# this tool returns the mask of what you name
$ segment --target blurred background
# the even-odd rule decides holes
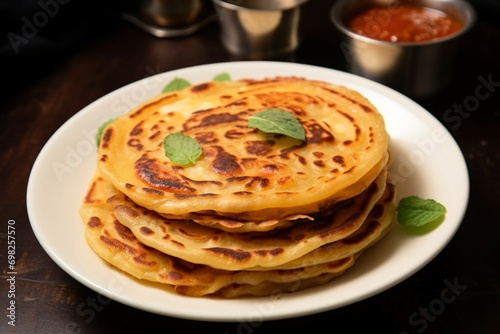
[[[111,33],[117,26],[131,23],[124,20],[122,14],[137,5],[137,0],[118,1],[114,0],[101,1],[93,0],[1,0],[0,5],[0,30],[1,34],[0,55],[0,73],[4,82],[9,82],[7,89],[13,89],[24,81],[23,75],[29,74],[33,78],[48,71],[78,50],[89,41]],[[469,0],[477,11],[478,19],[486,21],[494,25],[500,25],[500,0]],[[331,35],[334,31],[333,27],[327,31],[314,31],[316,22],[303,22],[304,31],[311,31],[317,34]],[[318,20],[329,20],[329,13],[318,13]],[[141,52],[132,48],[124,52]],[[336,0],[329,0],[328,7],[334,4]],[[316,1],[328,2],[325,0],[311,0]],[[308,45],[305,39],[304,44]],[[6,93],[5,89],[2,94]]]

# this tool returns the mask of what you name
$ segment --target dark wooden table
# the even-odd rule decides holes
[[[93,101],[122,86],[156,73],[196,65],[233,60],[220,43],[217,21],[192,36],[167,39],[153,37],[120,19],[114,6],[97,11],[98,3],[90,2],[94,7],[83,7],[83,2],[59,4],[58,12],[47,19],[32,39],[19,44],[19,53],[3,52],[1,61],[0,138],[1,213],[0,250],[0,333],[105,333],[131,332],[222,333],[285,333],[294,330],[298,332],[355,333],[500,333],[500,219],[497,210],[500,206],[500,53],[500,28],[494,14],[480,6],[479,20],[456,55],[453,83],[438,96],[417,101],[445,125],[459,144],[469,168],[471,185],[469,206],[461,227],[446,248],[430,263],[408,279],[388,290],[370,298],[342,308],[304,317],[259,323],[221,323],[184,320],[148,313],[106,299],[79,283],[57,266],[43,250],[32,231],[27,213],[25,196],[28,176],[37,155],[47,140],[66,120]],[[329,20],[328,11],[333,1],[313,0],[307,5],[303,29],[304,40],[293,61],[343,70],[343,56],[338,46],[339,41]],[[9,224],[15,224],[16,238],[16,259],[15,296],[9,296],[10,285],[8,263],[7,236]],[[455,298],[439,303],[450,282],[457,287]],[[15,327],[9,326],[8,309],[11,300],[16,300]],[[19,31],[23,22],[20,16],[12,18],[11,31]],[[460,116],[451,122],[445,118],[462,109]]]

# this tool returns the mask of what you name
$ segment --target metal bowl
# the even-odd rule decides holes
[[[475,21],[475,10],[465,1],[459,0],[340,0],[332,8],[330,13],[332,22],[342,35],[342,41],[340,47],[346,59],[347,70],[355,74],[377,81],[395,89],[411,97],[428,97],[444,89],[451,79],[451,66],[456,44],[466,31],[470,29]],[[394,42],[382,41],[366,37],[355,33],[348,28],[346,22],[355,13],[362,9],[377,5],[397,6],[405,3],[420,5],[447,13],[462,23],[462,28],[458,33],[434,40],[423,42]]]
[[[308,0],[213,0],[214,5],[218,16],[221,29],[221,40],[226,49],[232,54],[245,59],[274,59],[287,56],[295,51],[299,44],[300,15],[301,5]]]
[[[164,28],[178,28],[188,26],[194,23],[200,16],[203,6],[203,0],[139,0],[138,5],[139,13],[146,19],[156,26]]]

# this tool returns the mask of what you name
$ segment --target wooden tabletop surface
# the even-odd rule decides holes
[[[488,10],[480,8],[478,21],[456,53],[452,83],[440,95],[416,101],[445,125],[462,150],[470,175],[470,202],[461,227],[443,251],[421,270],[397,285],[374,296],[340,308],[302,317],[264,322],[243,319],[227,323],[194,321],[149,313],[106,298],[78,282],[56,264],[42,248],[31,227],[26,205],[26,188],[32,166],[39,152],[53,133],[73,115],[94,101],[118,88],[154,74],[196,65],[235,60],[221,45],[217,20],[191,36],[172,38],[156,38],[118,16],[119,10],[111,6],[99,11],[84,4],[54,1],[51,14],[41,7],[30,14],[14,16],[9,30],[26,39],[6,41],[1,50],[2,86],[0,104],[0,175],[1,179],[0,284],[0,333],[125,333],[140,332],[185,333],[284,333],[294,330],[298,332],[357,333],[498,333],[500,328],[500,221],[497,209],[500,205],[500,26]],[[303,40],[292,61],[343,70],[344,61],[336,34],[327,14],[333,1],[311,0],[304,9]],[[15,275],[9,274],[9,254],[15,258]],[[37,23],[36,31],[22,30],[26,22]],[[7,246],[15,239],[15,251]],[[52,196],[48,188],[45,196]]]

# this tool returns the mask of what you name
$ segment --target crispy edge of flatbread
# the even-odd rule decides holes
[[[229,233],[199,225],[193,222],[171,221],[165,219],[154,212],[138,206],[117,190],[113,190],[110,195],[114,193],[114,215],[123,225],[127,226],[141,242],[164,253],[181,258],[189,262],[203,264],[219,269],[230,270],[242,270],[258,266],[275,267],[298,258],[323,245],[342,239],[355,232],[363,223],[379,199],[383,196],[386,186],[386,179],[387,171],[384,169],[375,182],[364,193],[351,200],[350,205],[344,205],[320,220],[305,224],[301,224],[290,228],[263,233],[258,232],[248,233]]]

